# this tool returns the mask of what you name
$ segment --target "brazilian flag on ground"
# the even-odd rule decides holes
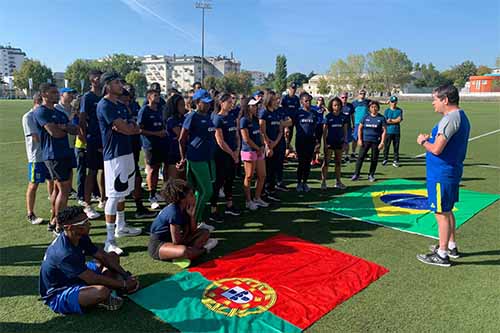
[[[285,332],[289,333],[300,332],[308,327],[338,305],[366,287],[389,270],[383,267],[359,258],[293,237],[280,234],[249,247],[182,272],[143,289],[129,297],[135,302],[178,329],[183,332]]]
[[[337,197],[329,201],[314,205],[315,208],[362,221],[392,228],[406,232],[414,233],[433,238],[438,238],[438,227],[433,213],[429,209],[427,198],[427,192],[425,183],[418,182],[401,179],[394,179],[381,182]],[[499,199],[499,195],[460,189],[459,196],[459,202],[455,204],[454,212],[457,228],[466,222],[476,214]]]

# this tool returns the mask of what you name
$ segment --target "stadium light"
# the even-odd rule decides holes
[[[204,24],[205,10],[209,10],[212,9],[212,4],[206,1],[199,1],[195,3],[195,8],[201,9],[202,11],[202,27],[201,46],[202,50],[201,51],[201,80],[203,86],[204,76],[204,65],[205,61],[204,56]]]

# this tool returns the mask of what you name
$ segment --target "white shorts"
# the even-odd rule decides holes
[[[135,186],[135,164],[133,154],[131,154],[120,156],[111,160],[104,160],[104,165],[105,187],[106,197],[125,197],[133,191]]]

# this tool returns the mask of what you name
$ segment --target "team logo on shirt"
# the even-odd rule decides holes
[[[214,281],[205,289],[201,302],[210,310],[223,315],[230,317],[236,316],[241,317],[265,312],[275,304],[277,297],[276,293],[272,287],[262,282],[248,278],[227,278]]]

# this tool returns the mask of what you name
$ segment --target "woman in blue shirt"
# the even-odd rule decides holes
[[[233,99],[229,93],[224,93],[216,100],[215,107],[215,111],[212,115],[212,120],[215,130],[215,138],[217,145],[214,157],[216,168],[216,178],[213,193],[211,199],[211,209],[210,220],[219,223],[224,221],[217,213],[217,201],[220,190],[223,186],[226,203],[225,215],[240,216],[240,211],[234,207],[232,198],[233,194],[233,184],[235,175],[236,167],[239,162],[240,154],[240,139],[238,134],[237,119],[238,115],[230,112],[233,108]]]
[[[266,175],[265,152],[264,142],[260,130],[259,121],[257,117],[257,111],[260,104],[256,99],[241,99],[241,108],[242,116],[240,119],[240,131],[242,139],[241,159],[243,160],[245,173],[243,184],[246,202],[246,209],[255,210],[259,207],[267,207],[269,204],[261,199],[261,196],[264,185]],[[254,199],[251,198],[251,183],[255,170],[257,174],[256,186]]]
[[[150,239],[148,247],[148,252],[153,259],[160,260],[185,259],[191,260],[212,249],[217,245],[217,240],[209,238],[209,231],[198,227],[195,218],[196,201],[192,187],[183,180],[179,179],[170,179],[163,185],[162,194],[169,204],[163,209],[153,222],[150,229],[151,233]]]
[[[363,117],[359,125],[358,132],[358,145],[360,149],[359,155],[356,164],[354,175],[352,177],[353,182],[358,179],[363,162],[367,155],[369,150],[371,149],[371,163],[368,178],[370,182],[375,182],[375,173],[378,162],[379,152],[383,148],[386,135],[386,121],[383,115],[379,114],[380,106],[379,101],[371,101],[368,106],[369,108],[369,113]]]
[[[335,188],[344,189],[347,187],[341,182],[341,169],[342,153],[347,144],[348,126],[347,122],[348,120],[341,111],[342,107],[342,102],[340,98],[336,97],[329,102],[328,109],[328,113],[325,115],[323,123],[323,135],[324,157],[322,168],[322,180],[321,189],[326,191],[327,187],[326,181],[328,172],[328,164],[333,150],[335,154],[335,165],[336,183]]]
[[[170,115],[166,121],[166,128],[169,146],[167,159],[168,169],[167,173],[169,178],[185,178],[185,169],[177,170],[176,165],[181,159],[179,148],[179,139],[182,126],[186,112],[185,102],[182,96],[178,94],[175,94],[167,100],[167,113]]]

